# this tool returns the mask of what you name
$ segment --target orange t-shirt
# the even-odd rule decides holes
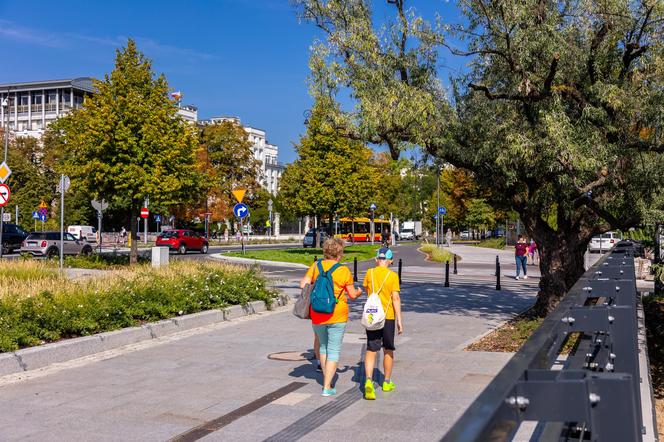
[[[348,314],[349,310],[345,291],[345,287],[353,284],[353,278],[350,269],[342,265],[331,274],[334,286],[334,295],[338,300],[333,312],[329,314],[316,312],[310,307],[311,322],[315,325],[342,323],[348,322]],[[307,271],[306,276],[310,277],[313,285],[318,275],[317,261]],[[328,271],[337,262],[333,260],[323,260],[322,264],[324,271]]]

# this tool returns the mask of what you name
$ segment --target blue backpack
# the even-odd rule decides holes
[[[332,277],[332,273],[341,266],[339,263],[335,263],[326,273],[323,269],[322,260],[317,262],[317,268],[319,274],[315,281],[310,297],[311,306],[313,311],[320,313],[329,314],[333,313],[335,307],[338,301],[334,294],[334,285]]]

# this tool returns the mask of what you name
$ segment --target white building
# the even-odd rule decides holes
[[[9,130],[17,136],[29,136],[40,138],[48,124],[71,110],[80,108],[83,104],[84,98],[94,93],[92,78],[86,77],[72,79],[39,81],[20,83],[0,84],[0,102],[7,99],[8,106],[6,115],[4,105],[0,110],[0,120],[3,126],[8,123],[5,118],[9,117]]]
[[[177,114],[181,117],[186,121],[192,124],[196,124],[198,121],[198,110],[196,106],[192,105],[183,105],[178,107]]]
[[[213,117],[202,122],[204,124],[217,124],[226,121],[231,121],[243,127],[248,135],[248,140],[253,144],[252,149],[254,156],[262,165],[259,179],[263,187],[273,195],[277,193],[284,166],[278,162],[278,146],[271,144],[267,141],[266,133],[264,130],[248,126],[242,126],[239,117]]]

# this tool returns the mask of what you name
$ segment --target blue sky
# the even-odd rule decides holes
[[[243,123],[266,130],[270,142],[280,145],[280,161],[291,162],[296,158],[292,145],[304,131],[303,112],[311,106],[307,85],[309,48],[317,31],[311,24],[299,23],[288,0],[204,0],[190,1],[154,0],[150,1],[40,0],[0,0],[0,83],[92,76],[99,78],[112,69],[115,49],[125,44],[128,37],[134,38],[142,51],[153,60],[154,70],[165,74],[172,88],[184,92],[183,103],[199,106],[199,118],[222,115],[239,116]],[[438,11],[444,14],[455,14],[454,6],[443,0],[420,0],[411,4],[426,8],[425,15]],[[384,14],[385,1],[376,0],[377,15]]]

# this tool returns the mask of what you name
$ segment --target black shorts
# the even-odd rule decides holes
[[[377,330],[366,330],[367,340],[367,351],[377,352],[380,351],[381,347],[387,350],[395,350],[395,319],[391,320],[385,320],[384,328]]]

